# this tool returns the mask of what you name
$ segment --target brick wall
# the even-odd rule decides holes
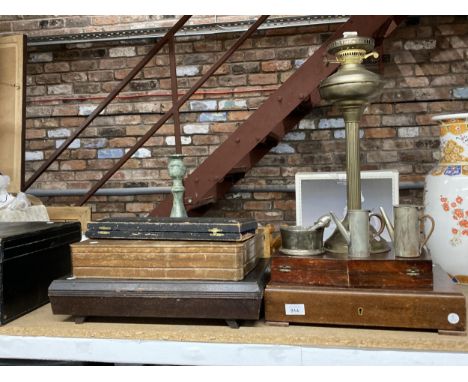
[[[385,43],[382,74],[386,82],[382,96],[367,109],[362,121],[362,169],[398,169],[401,181],[420,181],[439,158],[438,129],[431,120],[432,115],[444,112],[460,112],[468,110],[468,18],[459,16],[409,18]],[[204,93],[194,96],[181,110],[185,162],[190,172],[203,161],[238,126],[319,47],[337,25],[321,25],[261,31],[245,43],[202,89]],[[28,176],[40,165],[98,103],[133,67],[150,48],[151,41],[141,40],[137,42],[72,44],[30,48],[28,61],[26,170]],[[167,51],[163,49],[124,90],[125,97],[113,102],[105,111],[39,179],[33,187],[46,189],[89,188],[170,106],[170,83]],[[308,116],[238,184],[242,186],[292,185],[297,171],[343,171],[345,158],[344,121],[334,108],[323,105]],[[173,126],[170,119],[108,183],[106,187],[168,186],[167,155],[174,152]],[[236,216],[252,216],[262,221],[291,221],[295,219],[293,193],[242,192],[229,194],[209,211],[209,215]],[[176,48],[180,91],[188,89],[235,40],[239,34],[230,34],[178,38]],[[98,196],[90,200],[96,218],[112,215],[144,214],[155,206],[162,195],[112,197]],[[422,190],[406,190],[401,192],[401,201],[421,203]],[[47,198],[47,203],[66,204],[77,202],[73,197]]]
[[[0,32],[25,32],[31,37],[51,35],[56,35],[86,33],[116,31],[123,30],[170,27],[178,20],[180,16],[170,15],[117,15],[105,16],[101,15],[87,16],[51,16],[29,15],[24,16],[16,15],[0,15]],[[187,25],[194,25],[251,20],[256,19],[256,16],[215,16],[193,15],[187,23]]]

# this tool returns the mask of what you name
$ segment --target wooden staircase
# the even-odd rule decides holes
[[[334,72],[338,65],[326,62],[326,50],[328,45],[347,31],[357,31],[360,36],[372,36],[376,41],[377,51],[384,40],[398,25],[406,17],[402,16],[351,16],[348,21],[339,27],[319,49],[234,132],[196,169],[183,180],[186,188],[184,204],[189,215],[201,215],[220,198],[274,147],[278,144],[289,131],[320,102],[318,87],[321,81]],[[262,15],[238,39],[184,95],[178,99],[175,51],[174,46],[176,34],[191,17],[187,15],[182,17],[159,39],[142,59],[80,125],[24,183],[24,190],[28,189],[90,124],[164,46],[169,44],[169,51],[173,106],[159,119],[92,187],[81,199],[78,204],[82,205],[100,189],[169,118],[173,117],[175,126],[176,152],[181,153],[179,109],[258,28],[269,16]],[[168,195],[149,215],[154,216],[169,216],[172,206],[172,195]]]
[[[352,16],[347,22],[340,26],[326,42],[278,89],[223,143],[196,169],[185,178],[185,207],[190,216],[201,215],[214,203],[219,199],[257,163],[265,155],[282,140],[285,135],[296,126],[301,119],[320,103],[318,88],[321,81],[329,76],[337,69],[338,65],[327,63],[325,59],[327,46],[334,40],[341,37],[344,31],[357,31],[360,36],[372,36],[376,41],[377,50],[383,41],[399,24],[405,18],[400,16]],[[149,215],[154,216],[168,216],[172,207],[172,195],[168,195]]]

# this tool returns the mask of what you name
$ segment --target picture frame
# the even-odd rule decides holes
[[[320,217],[332,211],[340,218],[345,218],[347,200],[346,189],[346,172],[301,172],[296,174],[295,179],[296,201],[296,225],[303,226],[310,226]],[[379,170],[377,171],[361,171],[361,188],[362,208],[378,213],[381,206],[385,209],[388,216],[393,222],[393,205],[399,204],[399,174],[397,170]],[[335,228],[333,223],[324,231],[324,241],[332,234]],[[390,239],[386,230],[382,235],[386,240]]]
[[[91,207],[87,206],[47,206],[47,212],[51,221],[59,222],[80,221],[81,227],[82,232],[86,232],[88,223],[91,221]]]

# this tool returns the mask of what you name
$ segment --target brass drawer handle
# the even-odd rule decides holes
[[[416,276],[420,276],[421,274],[419,269],[417,268],[408,268],[406,271],[406,275],[414,277]]]
[[[286,265],[283,265],[279,266],[279,271],[282,272],[286,272],[284,273],[291,272],[291,266]]]

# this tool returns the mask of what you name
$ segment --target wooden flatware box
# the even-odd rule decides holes
[[[393,253],[374,254],[367,258],[349,258],[329,253],[317,256],[289,256],[278,251],[272,256],[271,273],[271,281],[277,283],[318,286],[353,288],[400,289],[411,289],[432,290],[433,284],[433,264],[430,256],[425,253],[417,258],[403,258],[395,257]]]
[[[466,303],[464,295],[439,266],[434,266],[434,280],[433,287],[429,290],[375,289],[309,286],[270,282],[265,289],[265,319],[270,322],[277,322],[319,324],[349,326],[395,328],[433,330],[450,333],[458,333],[466,331]]]
[[[193,240],[212,241],[242,241],[254,234],[258,224],[255,220],[247,219],[207,218],[197,218],[141,217],[139,218],[111,218],[89,223],[86,236],[95,239],[160,240],[180,240],[189,241]]]
[[[111,279],[84,279],[76,278],[55,280],[48,289],[53,313],[58,314],[70,315],[76,318],[91,317],[139,317],[194,318],[233,320],[259,320],[264,288],[269,276],[269,259],[262,259],[243,281],[145,280]]]
[[[79,278],[109,278],[146,279],[231,280],[236,281],[241,280],[254,268],[262,254],[263,246],[261,235],[251,235],[252,237],[241,242],[182,241],[142,240],[93,239],[77,243],[72,245],[72,255],[73,275]]]
[[[48,302],[47,290],[51,282],[55,279],[71,274],[71,262],[70,243],[81,240],[81,226],[79,222],[64,223],[42,222],[9,222],[0,224],[0,324],[4,324],[17,318],[31,311]]]

